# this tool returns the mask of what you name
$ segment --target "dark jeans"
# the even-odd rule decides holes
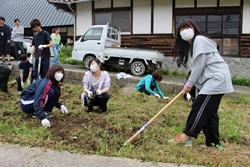
[[[218,95],[198,95],[194,101],[192,107],[192,108],[187,120],[186,126],[183,132],[189,136],[196,138],[197,138],[201,130],[203,131],[206,138],[206,145],[210,147],[212,143],[216,144],[220,144],[219,137],[219,121],[218,110],[222,96],[224,95],[220,94]]]
[[[41,62],[40,70],[40,74],[38,74],[38,68],[39,62],[39,58],[36,58],[35,63],[35,65],[33,69],[33,79],[37,80],[38,79],[39,79],[38,75],[39,76],[42,78],[46,78],[45,77],[49,68],[50,62],[50,57],[46,56],[42,58],[40,64]]]
[[[25,53],[25,48],[24,50],[23,42],[14,42],[15,56],[16,60],[20,60],[20,55]]]
[[[91,99],[87,96],[88,95],[84,96],[84,104],[87,108],[88,112],[92,112],[93,111],[93,107],[95,106],[99,106],[99,108],[100,108],[102,112],[106,112],[107,110],[107,104],[110,97],[111,96],[107,93],[105,93],[101,95],[95,95],[93,99]]]
[[[16,80],[18,85],[18,91],[22,91],[23,89],[21,85],[21,80],[20,76],[21,75],[17,76]],[[28,76],[28,74],[23,74],[23,82],[25,82],[27,80]]]
[[[0,91],[7,92],[8,90],[8,85],[7,87],[9,76],[11,72],[10,68],[6,65],[0,64]]]

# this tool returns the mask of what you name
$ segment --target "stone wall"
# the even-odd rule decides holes
[[[230,57],[223,57],[225,61],[226,61],[229,66],[230,72],[231,70],[231,75],[234,76],[241,77],[245,77],[250,78],[250,58],[242,58],[236,57],[238,58]],[[177,68],[177,66],[175,62],[173,62],[173,57],[166,57],[166,61],[163,64],[163,68],[169,71],[176,71],[183,72],[186,70],[183,68]]]

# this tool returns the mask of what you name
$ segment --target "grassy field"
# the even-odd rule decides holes
[[[212,148],[207,149],[200,146],[204,141],[204,137],[202,133],[199,138],[193,142],[193,147],[187,148],[180,145],[175,145],[168,143],[168,140],[173,138],[176,134],[181,132],[183,128],[190,109],[190,104],[180,99],[165,113],[145,131],[145,133],[138,138],[130,146],[122,147],[123,143],[132,135],[147,121],[163,107],[168,102],[159,100],[153,97],[149,97],[142,94],[137,94],[120,87],[117,83],[113,83],[112,91],[112,97],[109,103],[109,112],[104,114],[97,111],[92,113],[86,113],[80,102],[80,94],[82,90],[80,85],[65,84],[62,88],[62,100],[70,110],[70,114],[65,116],[55,109],[53,118],[51,119],[52,127],[49,129],[42,128],[39,121],[34,118],[29,118],[20,111],[18,105],[18,96],[15,88],[11,88],[12,93],[8,95],[0,93],[0,142],[7,142],[17,144],[47,148],[59,150],[64,150],[86,154],[93,154],[122,157],[126,157],[148,161],[153,161],[170,162],[182,164],[196,164],[210,166],[250,166],[250,97],[245,95],[224,97],[219,111],[220,115],[220,125],[221,139],[225,146],[225,151],[219,152]]]

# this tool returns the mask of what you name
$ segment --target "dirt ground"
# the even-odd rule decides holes
[[[185,124],[190,108],[190,103],[186,102],[181,98],[175,103],[162,115],[139,137],[130,145],[123,147],[124,142],[129,138],[145,123],[169,102],[142,94],[134,92],[134,83],[117,81],[112,82],[111,97],[108,106],[108,113],[100,113],[98,109],[91,113],[87,113],[80,100],[80,96],[82,89],[80,84],[71,84],[67,83],[62,86],[62,93],[61,100],[68,108],[70,112],[68,115],[64,115],[56,109],[53,112],[53,117],[50,119],[52,127],[48,129],[42,128],[39,121],[36,118],[28,117],[19,110],[19,95],[14,84],[12,86],[8,95],[4,94],[0,94],[0,142],[5,142],[17,144],[62,150],[87,154],[92,154],[133,158],[148,161],[154,161],[167,162],[213,166],[250,166],[250,133],[249,129],[250,121],[250,97],[243,95],[224,97],[219,111],[220,115],[220,125],[221,139],[226,148],[224,152],[219,152],[212,148],[205,149],[199,146],[204,144],[204,137],[202,133],[198,139],[193,141],[193,148],[187,148],[180,145],[172,145],[168,141],[181,132]],[[172,90],[168,90],[165,94],[173,98]]]

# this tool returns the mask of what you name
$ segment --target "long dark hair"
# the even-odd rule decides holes
[[[188,55],[190,48],[192,53],[192,51],[193,41],[197,35],[201,35],[200,29],[199,31],[197,24],[192,20],[190,19],[184,19],[179,25],[177,29],[176,41],[174,51],[175,49],[175,60],[177,63],[177,64],[179,68],[182,64],[185,68],[188,61]],[[182,39],[181,35],[180,34],[181,29],[183,29],[184,28],[193,28],[194,30],[194,34],[195,34],[193,39],[191,43],[191,44],[188,42]]]

